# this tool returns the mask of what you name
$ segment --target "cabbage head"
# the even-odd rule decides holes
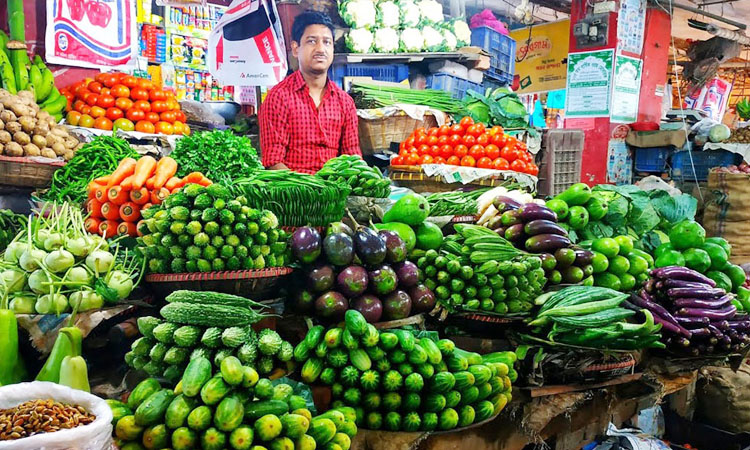
[[[711,127],[709,133],[709,137],[710,141],[715,143],[722,142],[728,139],[731,135],[731,131],[728,126],[722,124],[718,124]]]
[[[444,40],[444,51],[455,51],[457,47],[457,42],[456,37],[448,28],[444,28],[441,30]]]

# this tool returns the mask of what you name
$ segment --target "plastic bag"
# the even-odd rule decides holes
[[[89,450],[109,450],[112,445],[112,423],[113,416],[110,408],[103,399],[86,392],[49,382],[36,382],[22,383],[0,387],[0,409],[6,409],[28,401],[42,399],[51,399],[67,404],[82,406],[90,413],[95,415],[96,419],[90,424],[73,428],[50,433],[43,433],[21,439],[9,441],[0,441],[0,450],[61,450],[66,449]]]

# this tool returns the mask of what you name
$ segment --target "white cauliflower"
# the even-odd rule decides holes
[[[374,2],[371,0],[350,0],[340,5],[340,14],[345,23],[352,28],[361,28],[370,29],[375,26],[376,20],[376,10]]]
[[[378,2],[376,9],[377,9],[376,22],[378,27],[385,28],[391,28],[398,29],[400,22],[400,11],[398,5],[394,2],[389,0]]]
[[[397,31],[392,28],[380,28],[374,31],[374,47],[376,52],[383,53],[396,53],[399,47],[399,36]]]
[[[421,16],[420,10],[418,6],[413,1],[409,0],[399,0],[400,17],[400,21],[402,26],[406,28],[411,27],[415,27],[419,24]]]
[[[458,48],[469,46],[471,42],[471,31],[468,25],[464,20],[458,19],[453,22],[452,31],[456,38]]]
[[[421,52],[424,46],[424,39],[420,30],[416,28],[406,28],[400,32],[400,43],[399,48],[400,52],[415,53]]]
[[[455,51],[457,47],[457,40],[455,35],[447,28],[443,28],[441,31],[444,39],[444,51]]]
[[[372,52],[374,37],[371,31],[363,28],[354,28],[349,31],[346,37],[346,43],[347,47],[351,52],[358,53],[368,53]]]
[[[421,0],[416,3],[420,11],[421,18],[425,21],[431,23],[438,24],[444,22],[443,9],[442,4],[435,0]]]
[[[444,47],[444,37],[442,33],[437,29],[429,25],[427,25],[422,28],[422,34],[424,38],[424,42],[425,50],[431,52],[435,52],[442,51]]]

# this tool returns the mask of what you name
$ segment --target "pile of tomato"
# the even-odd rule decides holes
[[[172,92],[160,89],[150,80],[121,73],[100,73],[93,79],[88,78],[73,84],[60,91],[68,100],[66,120],[69,125],[108,130],[117,129],[147,133],[186,135],[190,134],[190,129],[186,122],[186,118]]]
[[[390,160],[392,165],[442,164],[500,170],[511,170],[536,176],[539,170],[532,155],[528,151],[525,143],[504,133],[503,127],[497,126],[488,128],[482,123],[475,123],[471,117],[465,117],[457,123],[428,129],[418,127],[407,139],[400,143],[399,154]]]

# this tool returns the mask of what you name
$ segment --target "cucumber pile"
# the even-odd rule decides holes
[[[251,300],[228,294],[209,292],[175,291],[166,298],[168,303],[161,311],[161,318],[147,316],[139,318],[137,322],[142,337],[133,342],[131,349],[125,356],[126,364],[137,370],[143,370],[152,377],[162,377],[171,384],[177,384],[188,361],[201,357],[208,359],[218,368],[227,357],[235,356],[245,365],[255,368],[261,375],[269,375],[277,370],[282,373],[292,370],[293,345],[283,340],[274,330],[265,329],[256,334],[251,325],[265,317],[252,309],[261,306]]]
[[[361,410],[363,418],[359,426],[367,429],[395,431],[419,431],[450,430],[486,420],[498,414],[511,399],[511,381],[518,376],[508,364],[496,360],[485,362],[481,355],[457,349],[452,341],[445,339],[436,342],[427,337],[418,338],[408,330],[395,330],[379,331],[357,311],[347,310],[344,326],[325,329],[321,326],[313,327],[294,351],[295,360],[304,363],[301,370],[301,379],[306,383],[321,382],[332,387],[333,407],[351,406]]]
[[[348,450],[357,431],[355,422],[356,412],[351,408],[332,409],[324,414],[313,417],[304,398],[295,394],[292,386],[263,378],[251,367],[243,366],[236,357],[225,358],[219,370],[213,370],[210,360],[196,357],[187,367],[174,391],[162,388],[156,379],[148,378],[136,386],[125,403],[114,400],[107,401],[112,410],[115,441],[119,448],[126,450],[140,448],[185,450],[192,449],[217,450],[227,448],[242,450],[253,448],[288,449],[309,449],[322,448],[330,442]]]
[[[390,180],[384,177],[378,168],[373,166],[369,166],[361,157],[353,155],[341,155],[341,156],[328,160],[315,175],[326,180],[348,185],[352,190],[350,195],[380,198],[386,198],[390,193]]]
[[[142,236],[138,239],[139,247],[148,260],[148,268],[151,273],[173,273],[263,269],[269,267],[281,267],[291,262],[287,246],[287,234],[278,227],[278,220],[272,212],[250,208],[244,195],[232,199],[228,189],[216,183],[206,187],[195,184],[187,184],[182,190],[167,197],[162,204],[152,206],[142,211],[144,220],[138,223],[138,231]]]
[[[648,270],[654,267],[654,258],[643,250],[635,249],[633,240],[628,236],[617,236],[613,238],[601,238],[590,241],[581,242],[581,246],[590,249],[593,253],[590,259],[590,263],[593,269],[594,279],[594,285],[604,287],[623,292],[628,292],[641,285],[649,279]]]
[[[446,237],[439,251],[430,250],[417,260],[417,265],[424,275],[424,284],[433,291],[438,302],[451,311],[460,310],[483,311],[501,314],[529,312],[533,307],[533,300],[540,294],[547,281],[540,257],[524,255],[493,232],[485,228],[472,225],[456,225],[458,233]]]

